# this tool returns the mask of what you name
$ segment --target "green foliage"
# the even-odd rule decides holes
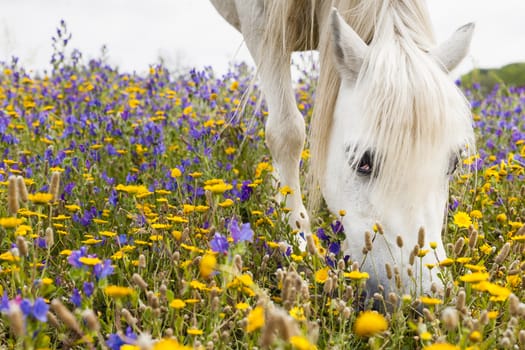
[[[512,63],[500,68],[488,69],[475,69],[461,77],[461,81],[464,86],[471,86],[475,83],[479,83],[482,91],[485,94],[491,91],[496,84],[503,85],[509,87],[513,86],[518,87],[525,86],[525,63]]]

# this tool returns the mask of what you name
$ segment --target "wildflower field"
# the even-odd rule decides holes
[[[265,106],[257,89],[248,90],[254,71],[239,63],[223,76],[216,76],[211,69],[174,74],[159,66],[152,66],[145,76],[122,72],[100,60],[83,61],[77,52],[70,59],[57,50],[52,72],[36,74],[27,72],[14,61],[2,65],[0,77],[0,347],[8,349],[252,349],[256,348],[319,349],[397,348],[404,349],[525,349],[525,181],[525,89],[500,88],[483,97],[476,86],[463,88],[472,105],[478,147],[476,155],[464,160],[463,170],[452,179],[449,210],[444,232],[449,258],[424,268],[441,269],[446,288],[444,295],[416,296],[402,292],[376,296],[363,306],[356,305],[367,276],[339,250],[345,232],[337,217],[324,212],[313,218],[316,249],[303,253],[293,244],[295,232],[286,223],[287,207],[273,199],[280,189],[273,188],[271,159],[264,143]],[[296,83],[298,105],[306,119],[311,115],[315,79],[306,73]],[[390,305],[385,313],[370,311],[373,301]],[[414,255],[432,254],[433,242],[426,242]],[[303,167],[308,165],[308,150],[303,151]],[[247,101],[243,113],[238,114],[242,101]],[[391,282],[395,285],[398,271],[393,272]],[[381,235],[380,226],[376,226],[373,235]]]

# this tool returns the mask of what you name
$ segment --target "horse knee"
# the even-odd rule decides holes
[[[270,117],[267,122],[265,132],[265,137],[266,143],[271,152],[273,157],[280,158],[284,154],[293,159],[298,160],[300,157],[306,137],[305,124],[304,120],[301,114],[297,111],[298,117],[297,115],[279,116],[275,118]]]

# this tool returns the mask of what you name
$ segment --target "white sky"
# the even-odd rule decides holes
[[[18,57],[25,67],[38,71],[48,68],[52,50],[50,41],[61,19],[65,20],[73,37],[69,48],[79,48],[86,58],[97,57],[103,44],[108,48],[109,62],[118,65],[121,70],[143,72],[152,64],[158,62],[158,57],[163,57],[168,67],[213,66],[216,71],[223,73],[231,60],[252,62],[239,34],[222,19],[208,0],[0,0],[0,61],[6,61],[13,55]],[[476,22],[476,31],[469,56],[454,74],[463,73],[475,67],[494,67],[517,61],[525,61],[525,26],[523,18],[525,11],[525,0],[428,0],[438,41],[445,39],[459,26],[472,21]]]

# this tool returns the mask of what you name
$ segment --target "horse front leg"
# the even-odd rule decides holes
[[[272,156],[274,167],[276,171],[278,189],[289,189],[285,195],[285,205],[289,210],[288,222],[291,228],[297,232],[301,232],[305,235],[311,234],[309,217],[304,205],[301,191],[300,178],[300,162],[306,136],[304,119],[297,107],[292,87],[289,61],[282,60],[286,62],[277,62],[271,70],[261,70],[261,87],[266,98],[268,106],[268,117],[265,128],[266,143]],[[301,249],[305,248],[305,240],[298,237],[298,241]],[[278,193],[278,198],[282,194]]]
[[[256,63],[261,85],[261,89],[267,101],[269,115],[265,127],[266,142],[271,154],[279,188],[288,187],[291,191],[285,196],[285,206],[290,209],[288,221],[291,228],[307,235],[311,234],[308,215],[302,200],[299,171],[301,156],[306,136],[304,119],[297,107],[292,82],[290,64],[291,52],[287,52],[280,40],[265,40],[265,33],[269,33],[274,23],[266,23],[265,4],[263,0],[236,0],[235,8],[245,42]],[[304,249],[306,245],[304,239],[298,239],[301,248]]]

